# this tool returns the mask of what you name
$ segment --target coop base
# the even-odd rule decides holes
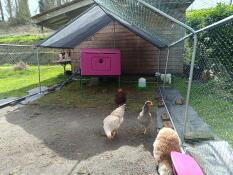
[[[83,90],[83,80],[87,79],[85,78],[88,77],[98,77],[96,78],[105,77],[114,77],[118,78],[118,88],[122,87],[121,86],[121,80],[120,76],[84,76],[80,76],[80,81],[81,95],[83,96],[84,95]]]

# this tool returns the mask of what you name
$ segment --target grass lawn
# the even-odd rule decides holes
[[[12,66],[12,65],[7,64],[9,65],[1,65],[0,68],[0,99],[11,96],[22,96],[27,94],[26,91],[38,86],[38,70],[37,66],[31,66],[29,65],[26,70],[21,70],[13,71]],[[63,69],[61,66],[55,65],[57,66],[51,65],[43,65],[40,67],[41,71],[41,83],[43,86],[47,86],[52,85],[61,81],[64,80]]]
[[[73,82],[61,90],[54,93],[48,95],[44,98],[42,98],[35,102],[35,103],[43,105],[51,104],[64,106],[69,108],[70,107],[78,107],[85,108],[83,107],[108,109],[112,110],[115,105],[114,102],[115,93],[118,87],[118,82],[99,82],[98,85],[89,86],[88,84],[83,86],[83,95],[82,95],[79,81],[73,81]],[[143,105],[146,100],[150,100],[155,101],[155,87],[158,85],[155,83],[148,83],[147,89],[143,90],[138,90],[136,82],[125,82],[121,81],[121,86],[127,93],[127,108],[132,111],[139,112]],[[154,116],[155,106],[151,111]]]
[[[82,96],[79,81],[75,81],[63,89],[54,93],[50,94],[45,98],[41,98],[37,103],[46,104],[53,104],[65,106],[70,107],[92,107],[107,108],[111,109],[114,104],[114,97],[116,90],[118,87],[118,81],[108,82],[101,82],[94,86],[84,85],[83,92]],[[38,71],[37,66],[30,66],[25,70],[12,71],[13,65],[2,65],[0,68],[0,99],[7,97],[14,96],[21,96],[26,95],[26,91],[38,86]],[[124,79],[121,83],[121,86],[127,91],[128,107],[138,112],[146,100],[150,100],[154,101],[154,92],[156,84],[154,83],[148,83],[147,88],[148,89],[142,90],[137,89],[137,82],[124,82]],[[64,80],[65,78],[63,74],[63,68],[58,65],[49,65],[45,66],[43,65],[40,67],[41,71],[41,85],[46,86],[53,85]]]
[[[46,36],[29,35],[23,35],[21,36],[8,36],[0,37],[0,44],[8,44],[12,43],[19,44],[33,44],[37,43],[42,40],[46,38]]]
[[[192,86],[190,104],[198,113],[200,117],[204,118],[203,119],[219,137],[227,141],[233,146],[233,134],[232,136],[233,130],[233,100],[222,98],[219,96],[223,96],[223,92],[218,90],[213,93],[213,87],[207,84],[202,84],[195,82],[193,82]],[[186,95],[187,83],[185,83],[185,80],[180,78],[176,78],[175,83],[172,85],[179,90],[183,97],[187,96]],[[226,92],[224,96],[225,97],[226,96]]]

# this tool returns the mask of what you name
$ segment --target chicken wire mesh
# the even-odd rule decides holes
[[[60,65],[54,64],[58,57],[59,50],[47,49],[40,49],[38,50],[32,46],[22,45],[21,46],[15,45],[0,45],[0,99],[11,97],[20,97],[28,94],[28,91],[34,88],[42,86],[50,86],[54,84],[63,79],[63,69]],[[37,57],[37,50],[38,52],[38,60]]]
[[[95,2],[99,4],[104,10],[113,14],[119,17],[124,20],[131,25],[148,34],[150,37],[155,38],[166,46],[174,42],[179,39],[184,35],[185,29],[179,25],[160,14],[155,12],[138,1],[132,0],[95,0]],[[171,7],[167,5],[171,3],[168,1],[145,1],[156,7],[160,10],[165,10],[165,12],[169,12],[173,14],[173,17],[183,21],[185,17],[185,12],[187,5],[187,3],[184,7],[183,3],[178,2],[173,2]],[[167,26],[166,30],[163,26]]]
[[[219,137],[227,141],[233,146],[232,128],[233,130],[232,123],[233,119],[232,115],[233,111],[233,91],[232,87],[233,69],[233,60],[232,62],[233,54],[233,23],[230,22],[222,26],[217,27],[207,31],[202,32],[197,35],[198,39],[198,43],[197,47],[195,63],[194,64],[193,79],[190,100],[190,104],[211,128],[215,133]],[[189,68],[190,62],[190,56],[187,55],[186,60],[186,64]],[[188,45],[190,41],[187,41],[187,45]]]
[[[232,82],[231,77],[232,61],[231,63],[232,55],[232,23],[228,22],[222,25],[211,28],[208,30],[198,31],[197,36],[198,42],[197,46],[195,63],[192,78],[191,93],[187,93],[188,89],[188,84],[191,82],[189,77],[190,73],[193,48],[193,36],[191,33],[221,20],[233,14],[229,7],[223,4],[217,4],[216,8],[221,15],[211,14],[206,19],[205,23],[198,21],[193,21],[185,20],[185,12],[190,5],[195,1],[178,0],[174,1],[169,0],[165,1],[137,0],[139,1],[125,0],[96,0],[96,2],[106,10],[116,14],[131,24],[138,27],[153,37],[157,37],[169,47],[160,49],[160,55],[167,55],[162,58],[158,59],[158,74],[163,83],[164,91],[168,86],[178,90],[178,96],[177,92],[173,92],[168,88],[166,93],[171,95],[167,98],[174,103],[177,97],[182,97],[184,101],[184,108],[180,108],[177,114],[184,116],[185,111],[191,111],[192,115],[200,117],[200,121],[196,123],[190,128],[190,127],[183,133],[185,122],[185,118],[179,119],[178,123],[182,126],[180,129],[182,136],[192,137],[193,132],[190,130],[195,130],[200,127],[202,132],[198,132],[196,137],[201,139],[204,134],[208,138],[214,138],[213,134],[206,134],[206,131],[210,132],[209,127],[220,137],[227,140],[232,144],[232,138],[225,138],[222,133],[218,132],[220,125],[216,126],[218,121],[216,116],[221,116],[220,111],[222,111],[221,105],[225,105],[220,99],[231,100],[231,86]],[[215,94],[215,105],[211,104],[213,100],[205,101],[205,106],[200,96],[207,100],[210,94]],[[161,31],[159,26],[165,25],[175,30],[167,31]],[[229,130],[222,125],[222,129],[225,135],[229,135],[232,127],[228,126]],[[225,106],[225,111],[230,114],[229,107]],[[209,124],[202,127],[198,126],[205,122]],[[206,5],[214,3],[210,0],[205,3]],[[190,102],[186,95],[191,95]],[[185,109],[186,103],[188,102],[189,107]],[[170,77],[172,78],[172,84],[169,83]],[[174,44],[181,38],[181,42]],[[190,37],[182,39],[185,35]],[[197,120],[191,117],[189,120]],[[218,101],[220,105],[217,109]],[[229,117],[229,122],[233,119]],[[222,124],[226,122],[221,120]],[[211,113],[212,117],[207,113]],[[199,14],[204,13],[199,11]],[[166,76],[161,74],[167,74]]]
[[[176,49],[172,46],[166,50],[168,57],[166,66],[161,65],[160,70],[165,76],[171,74],[173,82],[169,83],[169,76],[161,82],[161,90],[166,106],[171,117],[172,122],[183,143],[187,152],[192,155],[201,167],[205,174],[233,174],[233,167],[231,163],[233,159],[232,154],[233,139],[232,134],[233,129],[232,125],[233,101],[233,79],[232,59],[233,57],[233,43],[233,22],[229,22],[221,26],[213,28],[207,31],[203,31],[197,34],[197,45],[192,80],[190,81],[190,73],[193,48],[193,37],[190,37],[180,43],[185,48],[183,54],[183,65],[181,73],[178,70],[177,73],[172,73],[172,69],[174,53]],[[189,82],[191,82],[190,98],[187,102],[188,88]],[[183,104],[177,104],[177,99],[184,99]],[[187,120],[185,120],[185,114],[187,108]]]
[[[233,22],[230,21],[226,23],[197,33],[197,41],[196,54],[194,64],[193,74],[190,80],[190,72],[192,65],[192,58],[194,47],[194,40],[193,35],[180,43],[184,46],[183,59],[183,64],[182,73],[177,72],[172,74],[172,81],[171,85],[168,81],[162,83],[163,88],[161,90],[167,107],[175,127],[183,142],[194,144],[196,146],[187,146],[186,148],[187,152],[193,156],[201,166],[205,174],[233,174],[233,168],[231,164],[232,158],[232,151],[233,139],[232,135],[233,105],[232,100],[233,94],[232,83],[233,73],[232,68],[233,48],[233,25],[232,27]],[[173,63],[173,56],[172,52],[176,49],[173,46],[167,49],[168,58],[167,61],[167,66],[159,68],[168,76],[171,71],[170,67]],[[176,105],[176,98],[184,98],[184,105]],[[188,86],[191,82],[191,88],[188,92]],[[185,120],[185,113],[187,110],[187,120]],[[188,95],[190,95],[190,99],[186,100]]]

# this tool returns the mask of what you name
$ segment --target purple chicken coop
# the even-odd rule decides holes
[[[80,51],[80,62],[81,76],[120,76],[121,74],[121,57],[120,50],[118,49],[106,49],[100,48],[102,49],[92,48],[82,48]]]

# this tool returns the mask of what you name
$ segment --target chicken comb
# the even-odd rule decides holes
[[[153,102],[149,100],[144,103],[146,104],[150,103],[151,107],[153,104]]]
[[[117,91],[118,93],[123,92],[123,89],[122,88],[118,88]]]

